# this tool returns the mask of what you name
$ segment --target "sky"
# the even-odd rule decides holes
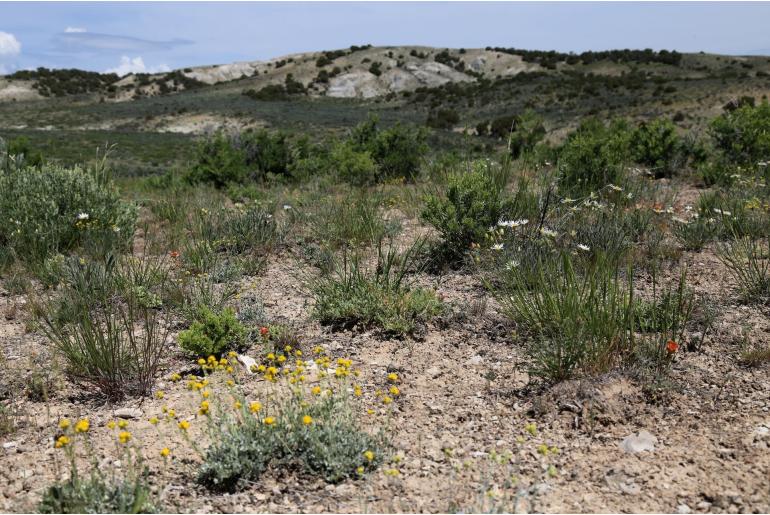
[[[0,2],[0,74],[43,66],[51,68],[75,68],[123,74],[134,72],[154,72],[191,66],[267,59],[297,52],[346,48],[352,45],[419,45],[460,48],[495,46],[576,52],[625,48],[646,48],[729,54],[770,54],[770,2],[759,3],[719,2],[708,3],[694,2],[551,2],[545,3],[523,2],[230,2],[104,2]]]

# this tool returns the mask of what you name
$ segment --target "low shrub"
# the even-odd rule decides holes
[[[196,313],[195,318],[190,328],[179,333],[178,342],[181,348],[200,357],[206,357],[211,355],[218,356],[229,350],[233,350],[241,348],[245,342],[246,330],[237,318],[233,310],[228,308],[216,313],[205,306],[199,306]]]
[[[51,164],[46,164],[38,168],[27,168],[0,174],[0,216],[4,220],[0,227],[0,245],[23,263],[40,265],[50,256],[81,249],[95,255],[101,255],[113,251],[125,250],[132,239],[137,215],[136,206],[121,199],[118,192],[107,175],[102,163],[88,170],[77,167],[67,168]]]
[[[490,164],[480,161],[473,164],[470,172],[453,174],[448,179],[445,192],[441,194],[431,194],[425,197],[425,206],[421,214],[421,219],[435,228],[441,236],[443,253],[449,261],[457,262],[471,248],[471,244],[483,242],[488,228],[497,224],[506,212],[507,206],[503,189],[505,185],[498,182],[490,172]]]

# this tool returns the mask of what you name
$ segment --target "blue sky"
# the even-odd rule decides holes
[[[474,47],[497,46],[566,51],[636,48],[670,49],[735,54],[770,54],[770,3],[653,3],[540,3],[402,2],[222,3],[158,2],[126,3],[42,3],[0,2],[0,73],[39,66],[80,68],[98,71],[154,71],[198,65],[270,58],[294,52],[342,48],[355,44],[393,45],[414,44],[442,47]]]

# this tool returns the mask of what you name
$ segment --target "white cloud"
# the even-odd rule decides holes
[[[88,31],[84,28],[78,27],[72,27],[69,26],[65,29],[65,33],[84,33]]]
[[[165,64],[147,68],[141,56],[131,58],[127,56],[122,56],[120,65],[116,67],[105,70],[105,73],[114,73],[120,76],[124,76],[133,73],[157,73],[170,71],[170,67]]]
[[[0,31],[0,58],[9,58],[18,56],[21,52],[21,44],[13,34]]]

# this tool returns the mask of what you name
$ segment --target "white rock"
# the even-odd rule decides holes
[[[680,514],[690,514],[692,510],[691,509],[687,504],[681,504],[677,506],[677,513]]]
[[[245,368],[250,374],[254,373],[252,370],[252,366],[256,366],[257,363],[255,359],[249,356],[241,354],[237,354],[237,359]]]
[[[482,357],[478,355],[474,355],[466,361],[466,365],[478,365],[482,363],[483,362],[483,358]]]
[[[621,449],[626,452],[635,453],[646,451],[655,451],[655,443],[657,443],[657,438],[645,430],[641,430],[637,435],[630,435],[623,439],[622,443],[620,445]]]

